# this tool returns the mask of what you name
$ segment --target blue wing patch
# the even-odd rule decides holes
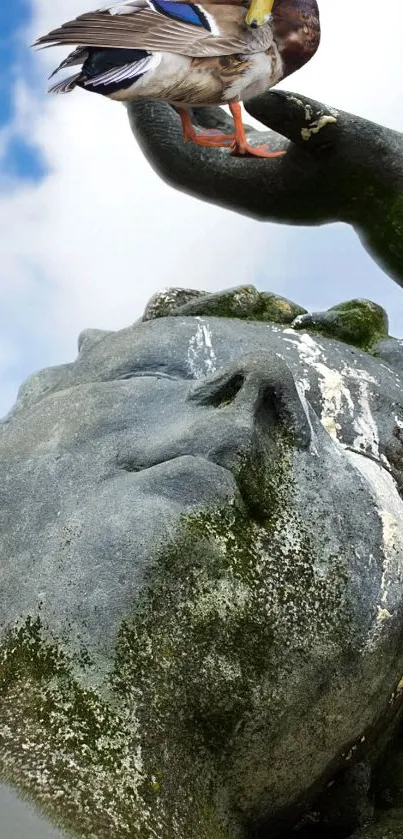
[[[198,5],[191,3],[177,2],[177,0],[150,0],[150,4],[154,9],[170,18],[185,23],[204,27],[207,31],[211,31],[211,26],[206,15]]]

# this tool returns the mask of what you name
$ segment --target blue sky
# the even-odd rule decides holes
[[[12,0],[12,2],[2,3],[0,10],[0,126],[7,126],[13,116],[14,103],[13,98],[13,83],[23,71],[27,77],[35,75],[35,61],[33,55],[29,52],[28,45],[24,37],[24,30],[32,12],[32,8],[29,0]],[[1,162],[2,166],[2,171],[16,178],[35,179],[45,176],[46,170],[39,149],[25,138],[18,136],[9,140]]]
[[[0,282],[0,416],[11,406],[21,381],[36,369],[74,359],[78,332],[87,327],[118,329],[137,319],[150,295],[170,284],[213,290],[249,282],[292,298],[309,309],[322,309],[349,297],[366,296],[386,306],[391,316],[391,332],[403,336],[403,293],[366,255],[353,231],[342,224],[310,229],[261,224],[195,201],[163,185],[145,162],[130,133],[123,107],[81,91],[66,97],[46,97],[47,76],[60,57],[57,51],[32,52],[28,46],[36,36],[93,6],[91,0],[10,0],[0,5],[0,220],[2,251]],[[379,43],[379,17],[377,0],[354,0],[346,12],[332,0],[321,0],[323,38],[319,53],[306,68],[287,81],[287,87],[403,131],[402,97],[399,80],[403,75],[400,42],[403,25],[402,0],[388,0],[388,46],[384,61],[374,61],[371,45]]]
[[[0,98],[0,123],[3,124],[10,118],[12,111],[12,98],[10,94],[9,81],[10,69],[15,61],[20,49],[18,34],[18,30],[22,22],[25,22],[30,12],[29,2],[26,0],[14,0],[13,4],[3,4],[0,8],[0,67],[1,71]]]

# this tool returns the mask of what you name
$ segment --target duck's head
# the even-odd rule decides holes
[[[274,39],[283,62],[283,78],[301,68],[315,53],[320,43],[320,25],[319,12],[317,0],[251,0],[246,17],[246,25],[253,27],[257,27],[269,22],[272,27]]]
[[[275,0],[252,0],[246,16],[246,24],[249,26],[254,28],[262,25],[266,23],[270,20]]]

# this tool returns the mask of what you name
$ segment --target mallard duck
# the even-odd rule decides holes
[[[52,73],[81,64],[80,69],[68,78],[53,85],[48,92],[69,94],[76,86],[120,101],[150,99],[166,101],[176,107],[182,122],[184,140],[211,147],[231,146],[234,154],[248,154],[260,157],[276,157],[284,152],[271,152],[265,147],[251,147],[247,141],[241,115],[240,102],[262,93],[305,64],[313,55],[318,47],[320,35],[319,14],[316,0],[252,0],[250,5],[242,0],[213,0],[204,3],[184,2],[180,0],[127,0],[100,10],[84,14],[37,40],[35,46],[79,45]],[[212,131],[197,132],[192,124],[189,109],[193,106],[220,105],[229,104],[234,121],[234,134],[225,135]]]

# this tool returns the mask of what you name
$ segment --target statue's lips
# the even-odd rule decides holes
[[[120,468],[135,474],[135,479],[140,492],[166,497],[171,501],[179,503],[187,512],[207,507],[220,506],[236,502],[243,504],[252,520],[261,521],[267,518],[271,511],[267,506],[263,492],[256,483],[248,480],[247,469],[243,468],[242,475],[236,465],[237,452],[230,452],[226,455],[233,460],[234,467],[225,466],[212,456],[188,454],[179,455],[149,466],[120,462]]]
[[[207,464],[212,464],[227,473],[232,474],[231,470],[218,462],[213,458],[198,454],[186,454],[177,455],[156,461],[149,465],[137,464],[133,464],[129,461],[119,460],[119,467],[125,471],[137,474],[151,471],[165,465],[173,464],[177,465],[184,461],[192,460],[197,462],[201,461]]]
[[[206,455],[198,454],[182,454],[147,465],[136,463],[122,459],[118,461],[119,468],[130,473],[134,473],[141,483],[147,484],[154,494],[165,494],[169,487],[177,501],[179,485],[182,504],[187,507],[191,504],[196,507],[206,502],[211,503],[223,501],[222,487],[226,486],[225,500],[234,500],[240,497],[253,516],[262,506],[262,500],[257,495],[255,486],[252,493],[245,493],[245,481],[240,481],[235,464],[235,456],[233,466],[226,466],[213,454]],[[372,454],[347,446],[343,446],[344,450],[374,463],[393,479],[392,472],[387,464]]]
[[[202,506],[232,502],[241,494],[233,473],[213,460],[201,455],[185,454],[180,455],[148,465],[142,465],[119,461],[119,468],[130,473],[134,473],[133,477],[140,492],[146,494],[166,497],[171,501],[180,505],[185,509],[196,509]]]

